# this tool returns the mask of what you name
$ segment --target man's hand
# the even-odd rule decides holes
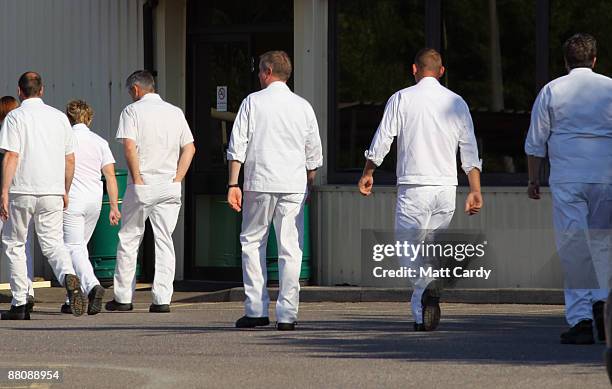
[[[540,185],[538,181],[530,181],[528,184],[527,193],[529,198],[531,199],[538,200],[541,198],[540,195]]]
[[[466,199],[465,206],[465,212],[469,215],[473,215],[479,212],[483,205],[483,200],[481,192],[477,191],[473,191],[468,194]]]
[[[0,217],[4,222],[8,220],[9,216],[9,196],[7,192],[6,194],[2,194],[0,197]]]
[[[69,199],[68,194],[64,194],[63,196],[63,200],[64,208],[62,209],[66,210],[68,208],[69,204]]]
[[[239,212],[241,211],[242,203],[242,192],[240,188],[238,187],[230,187],[228,191],[227,198],[227,200],[229,205],[234,211]]]
[[[372,175],[363,175],[360,180],[359,179],[358,186],[359,190],[362,195],[367,196],[371,195],[374,181]]]
[[[118,225],[119,221],[121,218],[121,214],[117,206],[112,206],[110,211],[109,214],[109,221],[112,226],[114,226]]]

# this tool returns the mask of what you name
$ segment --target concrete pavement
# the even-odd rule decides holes
[[[494,305],[442,304],[443,318],[439,331],[428,333],[413,333],[408,303],[379,302],[343,303],[301,303],[298,332],[277,332],[271,327],[253,330],[236,330],[232,323],[242,315],[242,304],[235,302],[207,303],[174,303],[172,314],[148,314],[148,301],[136,302],[136,311],[129,313],[103,313],[96,316],[75,318],[57,313],[60,301],[52,303],[38,303],[30,322],[0,322],[1,367],[63,368],[65,382],[52,387],[95,388],[201,388],[270,387],[299,388],[303,387],[402,388],[604,388],[609,386],[602,363],[603,345],[571,346],[558,344],[558,335],[565,327],[562,307],[551,305]]]

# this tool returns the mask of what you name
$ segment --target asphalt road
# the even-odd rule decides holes
[[[558,344],[558,336],[565,326],[562,306],[442,304],[443,318],[439,331],[428,333],[413,333],[408,303],[303,303],[300,308],[300,321],[296,332],[277,332],[273,326],[254,330],[236,330],[232,324],[242,313],[241,303],[216,303],[174,304],[172,314],[148,314],[146,303],[137,303],[135,312],[128,313],[103,313],[96,316],[76,318],[56,313],[60,304],[38,304],[30,322],[0,321],[0,368],[61,369],[64,381],[51,387],[94,388],[319,388],[341,387],[356,388],[603,388],[610,387],[602,363],[603,345],[573,346]],[[47,383],[19,382],[22,387],[48,387]],[[0,388],[16,384],[0,379]]]

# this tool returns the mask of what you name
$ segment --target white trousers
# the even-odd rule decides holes
[[[131,184],[127,186],[122,207],[122,224],[119,234],[119,240],[114,280],[114,292],[115,300],[120,303],[131,303],[136,283],[136,270],[138,250],[144,233],[146,220],[150,219],[155,241],[155,272],[152,290],[153,304],[170,304],[172,296],[176,262],[172,234],[175,229],[181,205],[181,183],[159,183],[148,185],[135,185]]]
[[[27,261],[25,248],[30,220],[34,220],[34,225],[43,255],[47,258],[56,277],[60,283],[64,283],[65,274],[75,274],[69,254],[64,245],[62,228],[63,220],[63,201],[61,196],[44,196],[11,194],[9,200],[9,220],[5,223],[2,237],[3,251],[2,255],[9,265],[11,291],[13,296],[12,305],[22,305],[26,303],[29,286],[28,279]]]
[[[395,227],[396,235],[399,239],[412,241],[417,244],[425,240],[432,240],[436,231],[446,229],[451,222],[455,209],[456,186],[431,186],[409,185],[399,185],[398,190],[396,208]],[[422,323],[422,311],[421,298],[427,286],[433,279],[418,278],[413,280],[413,291],[411,299],[411,310],[416,323]]]
[[[26,243],[25,247],[28,279],[28,295],[34,296],[33,279],[34,281],[34,259],[32,251],[33,230],[34,228],[32,222],[29,223],[27,236]],[[4,257],[0,257],[0,275],[2,275],[2,279],[9,274],[9,270],[8,261]],[[0,230],[3,230],[4,224],[0,219]],[[2,282],[6,282],[3,279]]]
[[[553,201],[553,219],[557,249],[564,272],[566,320],[571,327],[585,319],[592,319],[592,304],[598,301],[606,301],[609,287],[611,245],[610,232],[612,225],[612,185],[602,184],[569,183],[567,184],[551,184],[551,190]]]
[[[268,317],[269,297],[266,287],[267,279],[266,248],[270,224],[273,221],[276,234],[278,251],[279,291],[276,308],[276,320],[281,323],[294,323],[297,319],[299,300],[299,277],[301,269],[303,241],[303,233],[305,193],[292,194],[268,193],[245,191],[243,200],[242,231],[240,237],[242,249],[242,261],[243,279],[246,297],[245,304],[245,314],[250,317]]]
[[[85,202],[70,200],[68,209],[64,211],[64,222],[63,226],[64,236],[64,242],[66,247],[70,253],[74,269],[81,282],[81,289],[86,296],[95,286],[100,284],[94,273],[92,265],[89,259],[87,245],[93,233],[98,219],[100,215],[101,205],[100,201]]]

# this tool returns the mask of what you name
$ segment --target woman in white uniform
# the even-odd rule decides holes
[[[101,173],[105,175],[107,189],[111,207],[108,217],[111,225],[117,225],[121,217],[118,206],[118,191],[114,165],[115,161],[107,141],[91,131],[89,127],[93,118],[93,110],[87,103],[81,100],[74,100],[67,103],[66,114],[73,128],[75,137],[75,172],[69,195],[68,207],[64,212],[64,242],[71,255],[74,268],[81,281],[82,292],[88,296],[88,315],[94,315],[100,312],[103,297],[105,291],[95,276],[88,254],[87,245],[92,235],[99,217],[102,203],[103,189],[101,178]],[[64,304],[60,310],[64,313],[71,313],[70,305]]]
[[[31,222],[28,229],[28,234],[26,242],[27,272],[28,272],[28,286],[27,309],[30,313],[33,311],[34,303],[34,291],[33,287],[34,269],[33,257],[31,247],[31,242],[33,238],[33,226]],[[18,100],[12,96],[4,96],[0,98],[0,127],[8,113],[19,106]],[[8,274],[8,264],[3,262],[0,266],[0,278],[5,278],[5,275]],[[0,230],[2,230],[3,224],[2,220],[0,220]]]

